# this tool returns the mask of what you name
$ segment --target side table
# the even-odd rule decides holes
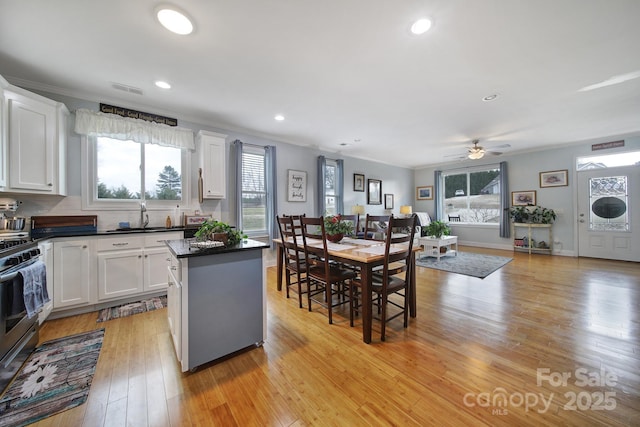
[[[441,238],[437,238],[428,236],[418,237],[418,242],[424,249],[424,255],[436,257],[438,262],[442,256],[452,255],[450,256],[457,256],[458,248],[458,240],[457,236],[442,236]],[[443,247],[447,248],[446,252],[442,253],[439,249]]]

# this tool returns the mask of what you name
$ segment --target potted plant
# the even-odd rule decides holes
[[[243,232],[236,229],[225,223],[212,219],[204,221],[194,235],[196,239],[201,241],[206,240],[214,240],[223,242],[227,246],[231,246],[236,244],[247,237]]]
[[[340,215],[332,215],[324,217],[324,225],[326,234],[328,240],[335,243],[339,242],[346,235],[352,235],[354,231],[353,224],[349,221],[344,221]]]
[[[446,236],[450,235],[451,230],[448,224],[439,220],[435,220],[430,222],[428,226],[425,227],[427,236],[432,236],[439,239],[443,236]]]
[[[537,205],[531,214],[531,222],[539,224],[551,224],[555,221],[556,217],[556,212],[552,209],[544,208]]]

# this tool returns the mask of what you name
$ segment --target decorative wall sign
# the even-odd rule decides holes
[[[373,205],[378,205],[382,203],[381,180],[375,179],[368,179],[368,186],[367,203]]]
[[[307,172],[303,171],[292,170],[288,170],[288,188],[287,192],[288,196],[287,200],[291,202],[306,202]]]
[[[616,141],[608,142],[604,143],[592,144],[592,151],[622,147],[626,146],[625,145],[625,141],[623,140],[618,140],[620,141]]]
[[[124,117],[143,120],[167,125],[172,126],[177,126],[178,122],[177,119],[158,115],[150,113],[142,112],[121,107],[114,106],[106,104],[100,103],[100,111],[104,113],[115,114]]]
[[[560,170],[556,171],[539,172],[540,186],[541,188],[550,187],[568,186],[568,170]]]

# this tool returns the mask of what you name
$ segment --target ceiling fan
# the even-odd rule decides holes
[[[510,147],[510,144],[504,144],[496,146],[486,149],[482,146],[478,145],[480,140],[476,139],[472,141],[473,145],[467,149],[467,154],[459,154],[447,155],[443,157],[453,157],[461,159],[467,158],[470,159],[475,160],[483,158],[485,154],[494,155],[500,155],[503,153],[495,150],[502,148],[506,148]]]

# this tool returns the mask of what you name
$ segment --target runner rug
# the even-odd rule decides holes
[[[457,252],[456,256],[442,256],[439,261],[434,257],[422,257],[416,260],[416,264],[420,266],[460,274],[481,278],[484,278],[505,265],[512,260],[512,258],[481,254],[470,252]]]
[[[99,311],[97,322],[101,322],[132,315],[163,308],[167,306],[167,295],[162,296],[127,304],[123,305],[104,309]]]
[[[61,338],[45,342],[31,354],[5,393],[0,399],[0,426],[24,426],[83,404],[87,398],[102,345],[104,334],[104,328],[90,332]]]

